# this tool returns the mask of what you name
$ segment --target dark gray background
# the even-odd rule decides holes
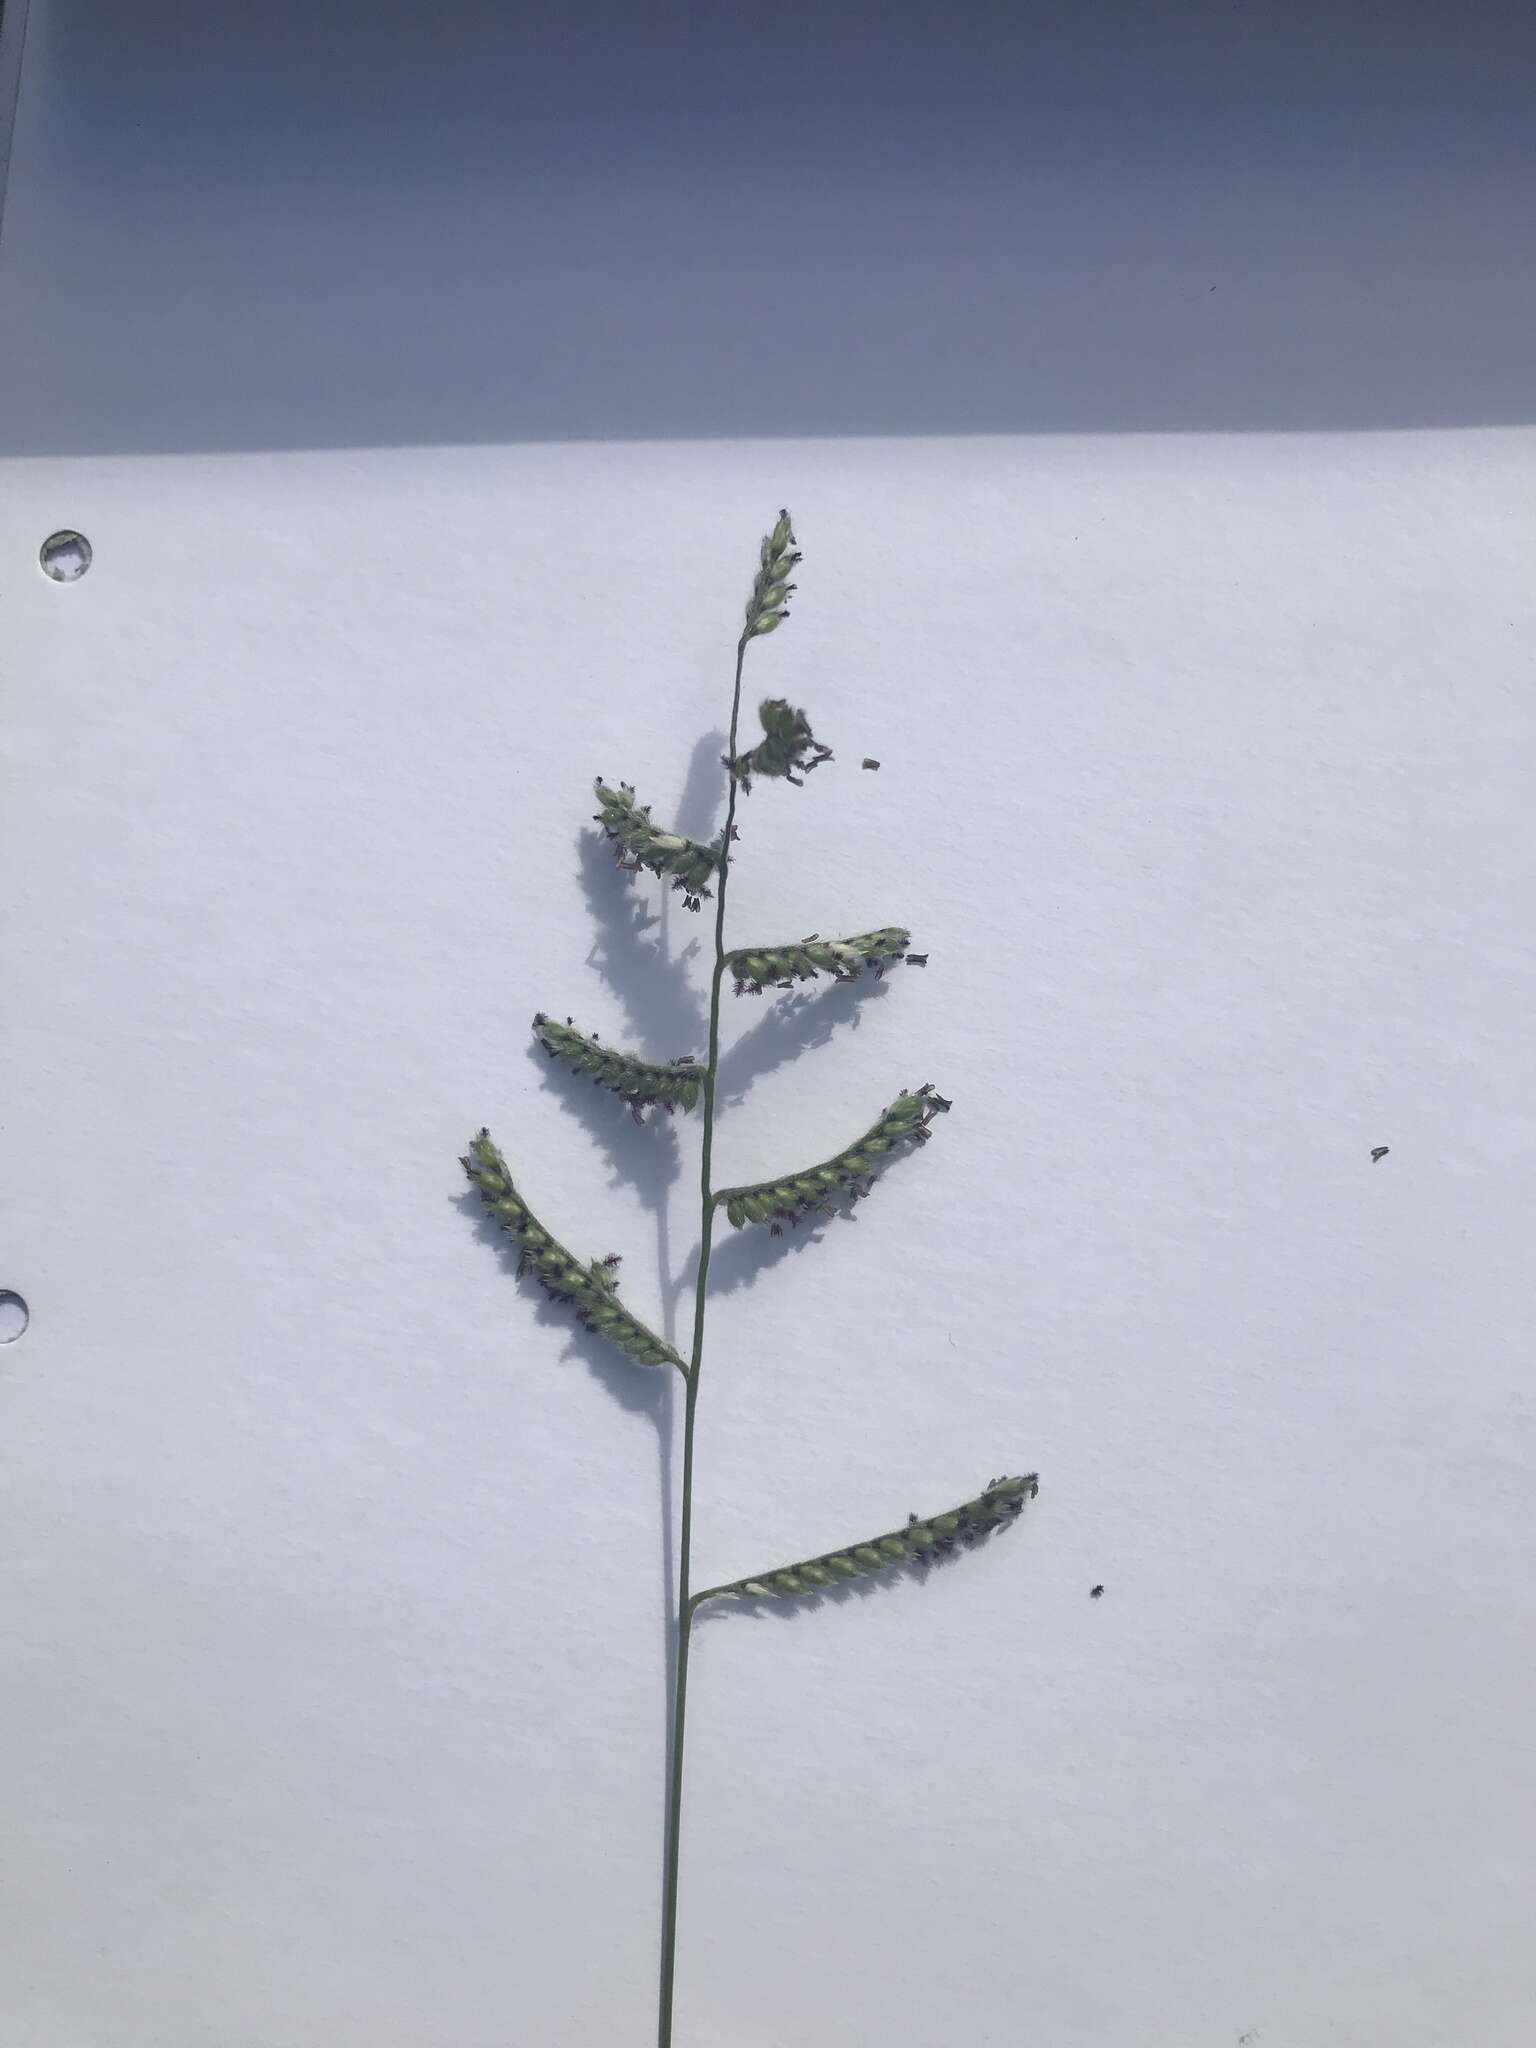
[[[302,10],[34,0],[4,247],[0,445],[13,451],[174,450],[649,436],[1376,427],[1517,422],[1535,418],[1536,12],[1527,7],[1057,4],[715,7],[571,0],[557,7],[412,7],[333,0]]]

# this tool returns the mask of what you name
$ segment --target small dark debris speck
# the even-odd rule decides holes
[[[1105,1589],[1103,1584],[1101,1583],[1093,1586],[1090,1590],[1090,1598],[1096,1600],[1102,1597]]]
[[[1373,1163],[1388,1155],[1389,1148],[1384,1145],[1372,1148],[1371,1155]]]
[[[862,762],[862,768],[866,770],[878,771],[880,767],[880,763],[877,759],[870,757],[865,757]]]

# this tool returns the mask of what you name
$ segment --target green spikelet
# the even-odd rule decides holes
[[[534,1032],[549,1054],[602,1087],[610,1089],[629,1105],[636,1121],[643,1121],[642,1112],[646,1107],[690,1111],[697,1105],[705,1072],[689,1056],[671,1063],[651,1063],[600,1043],[595,1034],[589,1036],[540,1012],[533,1019]]]
[[[543,1228],[516,1190],[504,1157],[483,1128],[473,1139],[461,1163],[494,1218],[522,1247],[517,1272],[531,1271],[554,1300],[570,1305],[578,1321],[611,1341],[641,1365],[670,1365],[686,1375],[685,1363],[671,1347],[658,1338],[619,1302],[613,1269],[618,1260],[595,1260],[584,1266]]]
[[[671,877],[671,885],[683,894],[687,908],[698,910],[720,862],[720,843],[707,846],[682,836],[660,832],[652,822],[649,807],[636,804],[633,787],[622,782],[616,790],[598,779],[595,788],[601,810],[593,815],[615,847],[618,866],[632,873],[646,868],[660,877]]]
[[[766,737],[755,747],[741,753],[726,763],[739,782],[744,793],[749,793],[752,776],[782,778],[799,787],[805,774],[832,757],[832,750],[816,741],[804,711],[797,710],[782,699],[768,699],[759,704],[759,715]]]
[[[856,1201],[869,1194],[875,1173],[904,1144],[926,1142],[933,1117],[952,1105],[934,1092],[931,1084],[924,1084],[916,1092],[903,1091],[861,1139],[827,1161],[781,1178],[719,1191],[713,1199],[725,1207],[730,1222],[738,1228],[750,1223],[769,1223],[773,1235],[781,1234],[784,1223],[796,1224],[802,1215],[812,1211],[831,1213],[834,1196]]]
[[[726,955],[726,970],[734,977],[735,993],[761,994],[766,987],[789,988],[798,980],[814,979],[818,974],[827,974],[839,980],[852,981],[866,968],[878,977],[887,965],[907,955],[912,935],[904,928],[888,927],[839,940],[824,940],[816,933],[795,944],[735,950]]]
[[[790,1598],[814,1595],[833,1587],[902,1567],[927,1566],[962,1548],[972,1548],[998,1530],[1009,1528],[1039,1489],[1036,1474],[993,1479],[979,1496],[945,1512],[923,1520],[911,1515],[906,1526],[851,1546],[710,1589],[698,1595],[693,1605],[718,1597]]]
[[[784,601],[795,586],[786,580],[803,557],[795,548],[795,539],[788,510],[782,510],[773,530],[761,543],[760,564],[746,608],[744,639],[766,634],[776,629],[787,614]]]

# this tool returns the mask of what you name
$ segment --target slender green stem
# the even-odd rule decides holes
[[[703,1128],[701,1154],[701,1236],[690,1361],[687,1373],[678,1580],[677,1641],[673,1678],[673,1711],[659,2003],[658,2048],[671,2048],[688,1661],[695,1602],[690,1596],[690,1573],[695,1426],[702,1358],[715,1203],[711,1180],[722,987],[726,970],[724,935],[725,908],[738,785],[735,775],[728,770],[727,808],[717,876],[715,928],[715,961],[711,986],[707,1056],[703,1087]],[[727,759],[736,758],[743,667],[748,635],[742,635],[737,651]]]

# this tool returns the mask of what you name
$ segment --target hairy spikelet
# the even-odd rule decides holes
[[[595,787],[601,810],[593,815],[615,847],[618,866],[632,873],[646,868],[660,877],[671,878],[671,885],[682,893],[688,908],[698,910],[720,861],[721,842],[705,845],[682,836],[659,831],[651,819],[649,806],[637,805],[632,785],[607,786],[599,777]]]
[[[533,1019],[534,1032],[550,1055],[627,1102],[637,1121],[643,1121],[642,1112],[646,1107],[690,1111],[696,1106],[703,1085],[704,1070],[688,1056],[670,1063],[653,1063],[600,1043],[595,1033],[589,1036],[574,1028],[568,1018],[564,1024],[539,1012]]]
[[[740,784],[743,793],[750,793],[751,777],[782,778],[799,787],[805,774],[832,757],[832,750],[815,740],[806,714],[782,699],[768,699],[759,704],[759,715],[766,737],[755,747],[740,753],[725,763]]]
[[[774,631],[786,614],[785,600],[795,586],[786,580],[803,557],[795,548],[795,539],[788,510],[782,510],[772,532],[761,542],[760,563],[746,608],[745,639]]]
[[[696,1603],[725,1597],[788,1598],[811,1596],[846,1583],[902,1567],[926,1567],[963,1547],[970,1548],[999,1530],[1009,1528],[1039,1489],[1036,1474],[993,1479],[979,1496],[945,1512],[922,1520],[910,1515],[906,1526],[851,1546],[701,1592]]]
[[[734,950],[726,955],[726,970],[734,977],[735,993],[761,994],[766,987],[789,988],[798,980],[812,979],[822,973],[843,981],[855,980],[864,968],[879,976],[888,965],[906,955],[912,938],[905,928],[888,927],[839,940],[824,940],[816,933],[795,944]]]
[[[924,1084],[916,1092],[903,1091],[861,1139],[832,1158],[810,1168],[772,1180],[718,1191],[713,1200],[725,1207],[731,1224],[769,1223],[773,1235],[781,1234],[784,1223],[796,1224],[802,1215],[815,1211],[831,1214],[835,1197],[855,1202],[870,1192],[874,1176],[889,1157],[907,1144],[926,1142],[933,1117],[952,1105],[934,1092],[931,1084]]]
[[[494,1218],[521,1246],[518,1275],[530,1270],[554,1299],[570,1306],[577,1320],[615,1344],[640,1364],[671,1366],[686,1372],[682,1358],[619,1303],[614,1270],[618,1259],[596,1260],[584,1266],[541,1225],[517,1191],[504,1158],[484,1128],[473,1139],[461,1163]]]

